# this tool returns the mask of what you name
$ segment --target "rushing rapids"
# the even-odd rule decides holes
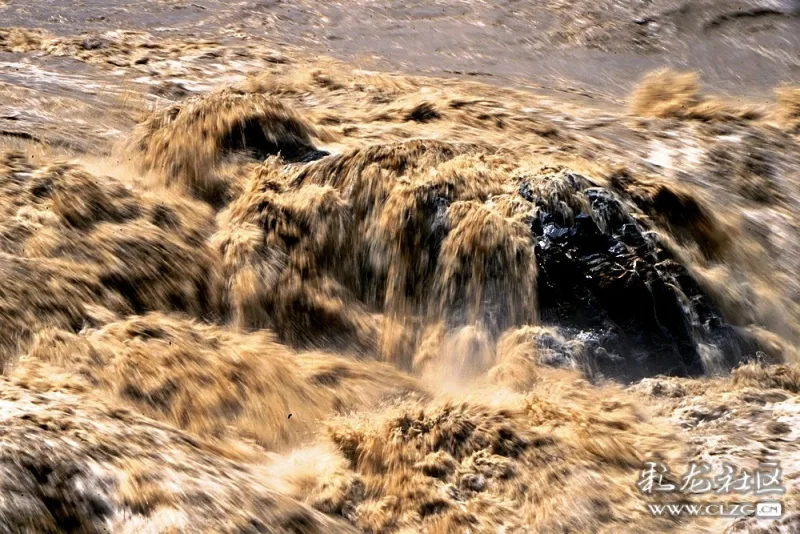
[[[800,528],[799,446],[800,234],[800,91],[782,86],[768,104],[705,95],[695,74],[663,70],[644,76],[625,109],[593,96],[514,90],[462,80],[381,74],[271,43],[246,32],[276,6],[261,3],[247,24],[222,26],[227,8],[209,0],[189,11],[148,2],[142,12],[174,21],[205,20],[217,35],[116,31],[69,34],[69,16],[58,34],[22,27],[0,28],[0,76],[0,453],[0,532],[793,532]],[[664,462],[676,473],[692,461],[750,469],[774,459],[783,467],[783,517],[775,519],[653,516],[646,504],[736,501],[740,495],[646,495],[635,484],[647,461]],[[558,17],[576,2],[545,3],[559,25],[542,33],[553,47],[584,46],[609,53],[633,46],[654,54],[682,12],[645,13],[634,29],[610,19],[586,35],[579,21]],[[776,29],[797,21],[788,6],[735,17],[702,4],[709,40],[765,16]],[[27,12],[11,0],[0,12],[24,22]],[[275,21],[306,21],[304,9]],[[620,44],[603,38],[620,29]]]

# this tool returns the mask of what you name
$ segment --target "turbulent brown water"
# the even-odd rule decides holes
[[[0,1],[0,400],[0,532],[800,532],[800,276],[800,59],[800,13],[796,2],[437,2],[237,2],[158,0],[132,3]],[[635,485],[647,461],[665,462],[678,474],[692,461],[755,470],[762,462],[781,462],[784,514],[780,519],[653,517],[647,503],[737,501],[737,495],[645,495]]]

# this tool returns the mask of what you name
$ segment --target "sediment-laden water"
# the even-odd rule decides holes
[[[130,4],[4,1],[0,6],[0,377],[0,531],[21,532],[793,532],[798,529],[800,300],[798,10],[793,2],[752,4],[696,2],[672,5],[565,2],[341,3],[153,1]],[[636,483],[648,460],[668,464],[678,476],[691,461],[749,469],[778,460],[785,489],[783,518],[673,518],[648,514],[647,503],[747,500],[738,495],[643,495]]]

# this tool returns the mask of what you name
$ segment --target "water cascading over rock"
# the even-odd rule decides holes
[[[616,191],[562,167],[521,167],[513,172],[494,164],[489,149],[422,140],[357,149],[289,169],[269,161],[254,173],[243,195],[220,215],[221,228],[215,240],[227,262],[228,300],[239,323],[246,328],[273,327],[284,342],[305,348],[331,346],[393,361],[402,368],[428,367],[432,361],[483,362],[501,335],[511,329],[540,324],[554,328],[573,347],[548,363],[582,368],[590,376],[604,375],[627,381],[657,373],[692,377],[704,373],[711,364],[728,368],[757,349],[741,330],[727,324],[722,314],[686,269],[664,247],[640,210]],[[444,347],[477,348],[475,355],[447,356]],[[435,355],[417,353],[436,330]],[[538,351],[552,350],[559,344],[534,336]],[[465,342],[465,331],[476,338]]]

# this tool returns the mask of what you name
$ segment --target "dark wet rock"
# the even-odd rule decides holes
[[[609,349],[616,344],[615,333],[607,331],[578,330],[574,328],[550,326],[528,328],[524,335],[535,349],[535,360],[537,364],[551,367],[581,370],[588,377],[595,377],[598,373],[598,367],[609,368],[624,361],[623,357]]]
[[[573,343],[562,337],[554,335],[554,333],[544,332],[541,335],[537,336],[536,341],[537,349],[539,349],[540,357],[539,363],[554,367],[570,367],[582,359],[583,347],[581,343]]]
[[[696,243],[709,259],[717,257],[727,244],[728,237],[714,215],[688,191],[670,187],[663,183],[651,183],[634,177],[624,171],[611,176],[611,186],[615,193],[630,201],[656,223],[663,227],[668,228],[679,241]]]
[[[442,116],[430,102],[424,102],[419,104],[409,111],[406,116],[406,120],[423,123],[435,120]]]
[[[726,323],[722,315],[685,268],[662,247],[656,237],[631,216],[619,197],[613,191],[592,186],[588,179],[566,172],[560,179],[567,185],[573,199],[562,202],[577,207],[583,200],[588,207],[569,218],[561,210],[555,211],[533,194],[530,184],[521,183],[519,194],[537,205],[539,212],[531,227],[537,239],[536,252],[539,271],[538,296],[542,323],[557,325],[566,331],[581,332],[599,373],[627,380],[660,374],[680,376],[699,376],[706,370],[698,344],[715,347],[722,360],[719,364],[729,367],[756,351],[756,347],[741,330]],[[565,353],[564,358],[575,357]]]
[[[681,382],[675,381],[678,379],[672,379],[664,377],[658,377],[654,378],[646,378],[630,387],[632,390],[652,397],[673,398],[681,398],[687,395],[686,390]]]
[[[81,43],[81,47],[85,50],[98,50],[106,48],[110,45],[110,41],[101,37],[93,36],[84,39]]]
[[[484,476],[479,474],[466,474],[461,477],[460,484],[463,488],[476,492],[481,492],[485,490],[486,486],[486,480]]]
[[[311,149],[303,153],[298,153],[292,161],[296,163],[309,163],[315,161],[331,154],[327,151],[315,149]]]

